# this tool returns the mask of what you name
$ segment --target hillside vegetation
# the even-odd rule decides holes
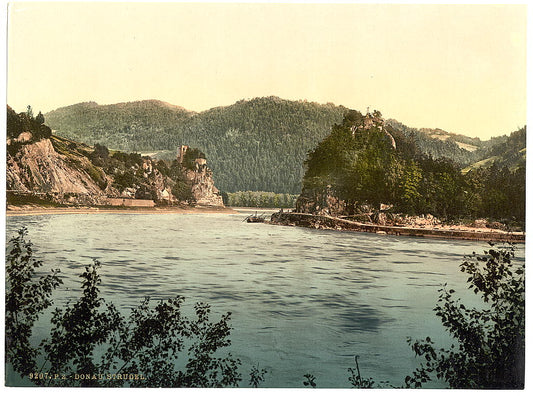
[[[506,167],[513,171],[515,171],[526,166],[526,126],[506,136],[500,137],[498,139],[494,139],[494,144],[481,150],[480,156],[482,159],[472,164],[464,169],[464,173],[474,169],[487,168],[493,165],[500,167]]]
[[[384,205],[392,207],[391,212],[418,215],[430,214],[446,220],[473,219],[484,217],[510,224],[522,224],[525,220],[525,161],[521,160],[526,151],[518,148],[525,146],[525,128],[512,134],[506,141],[488,150],[489,155],[500,158],[489,166],[463,171],[456,162],[445,158],[435,159],[425,154],[412,138],[389,126],[385,126],[379,112],[365,115],[353,110],[348,112],[342,123],[334,125],[330,134],[311,151],[306,162],[307,170],[303,180],[303,191],[297,202],[296,209],[302,212],[336,215],[358,215],[378,210]]]
[[[139,154],[110,150],[106,146],[95,143],[94,147],[66,138],[53,135],[49,127],[44,124],[44,116],[34,117],[29,111],[18,114],[8,106],[7,111],[7,157],[6,188],[8,192],[8,203],[21,203],[29,199],[33,202],[37,196],[50,203],[65,204],[110,205],[110,198],[133,198],[145,200],[152,200],[158,205],[181,204],[190,204],[222,206],[222,198],[215,187],[211,171],[207,166],[204,153],[195,148],[187,147],[183,152],[182,158],[170,161],[153,159]]]
[[[214,108],[201,113],[194,113],[156,101],[146,101],[104,106],[99,106],[93,103],[84,103],[59,109],[46,114],[47,121],[56,134],[90,144],[101,143],[111,148],[129,151],[144,151],[175,150],[181,143],[197,147],[210,158],[210,165],[222,190],[230,192],[241,191],[269,191],[281,193],[299,193],[303,174],[302,164],[308,151],[327,134],[332,124],[341,120],[346,109],[332,104],[321,105],[308,102],[294,102],[270,97],[238,102],[231,106]]]
[[[154,154],[158,158],[171,159],[178,145],[185,144],[200,148],[210,159],[210,165],[216,175],[217,183],[223,191],[231,192],[244,191],[269,191],[279,193],[300,194],[304,169],[303,164],[308,152],[327,136],[333,124],[341,122],[348,109],[342,106],[301,101],[288,101],[273,96],[240,101],[230,106],[218,107],[199,113],[188,111],[180,107],[154,100],[107,105],[98,105],[94,102],[82,103],[58,109],[46,114],[47,122],[56,134],[89,144],[99,143],[114,149]],[[387,120],[386,125],[404,135],[424,153],[434,158],[449,158],[464,167],[482,159],[483,149],[492,145],[492,141],[482,142],[478,139],[450,133],[440,130],[419,129],[410,128],[394,120]]]
[[[459,164],[464,165],[470,164],[481,159],[483,155],[482,150],[491,145],[491,141],[482,141],[478,138],[473,138],[462,135],[452,133],[436,128],[435,129],[425,128],[418,129],[409,127],[393,119],[390,119],[385,122],[388,127],[399,131],[415,144],[419,148],[422,153],[435,159],[445,158],[450,159]]]

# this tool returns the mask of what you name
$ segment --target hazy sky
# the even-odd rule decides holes
[[[30,103],[34,110],[46,112],[59,107],[85,101],[105,104],[146,99],[158,99],[196,111],[232,104],[238,100],[273,95],[292,100],[305,99],[322,103],[331,102],[362,111],[369,106],[412,127],[438,127],[448,131],[486,138],[511,132],[526,124],[526,5],[486,5],[268,4],[33,3],[18,2],[10,5],[8,27],[8,104],[20,113]]]

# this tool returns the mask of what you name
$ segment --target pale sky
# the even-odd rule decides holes
[[[84,3],[11,3],[8,14],[8,104],[20,113],[29,104],[37,111],[45,112],[64,106],[86,101],[106,104],[147,99],[158,99],[196,111],[232,104],[238,100],[273,95],[286,99],[332,103],[363,111],[368,107],[380,110],[386,118],[394,118],[411,127],[435,127],[484,139],[512,132],[526,124],[526,5],[491,5],[277,4]]]

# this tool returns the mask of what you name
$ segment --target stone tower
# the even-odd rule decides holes
[[[177,149],[177,160],[180,164],[183,162],[184,156],[189,146],[185,145],[179,145]]]

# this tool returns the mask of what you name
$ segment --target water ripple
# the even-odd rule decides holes
[[[417,364],[409,358],[413,354],[405,342],[405,337],[438,333],[441,326],[433,311],[438,289],[444,281],[457,290],[464,286],[465,276],[457,270],[464,254],[486,250],[487,244],[479,242],[427,240],[421,238],[387,237],[370,234],[271,226],[262,224],[254,226],[242,222],[243,215],[151,215],[101,214],[15,217],[6,218],[6,239],[26,224],[36,251],[47,265],[42,271],[60,267],[64,286],[53,299],[57,304],[80,297],[81,272],[96,258],[101,262],[101,292],[122,311],[135,307],[148,295],[154,301],[181,295],[186,297],[185,312],[192,312],[196,300],[211,304],[213,319],[228,311],[232,311],[232,353],[244,361],[273,369],[265,386],[282,387],[302,386],[298,380],[305,371],[320,372],[320,386],[331,387],[347,384],[345,367],[353,367],[353,355],[359,354],[367,363],[373,378],[397,380],[401,383],[406,372],[413,371]],[[519,260],[523,260],[523,249],[516,252]]]

